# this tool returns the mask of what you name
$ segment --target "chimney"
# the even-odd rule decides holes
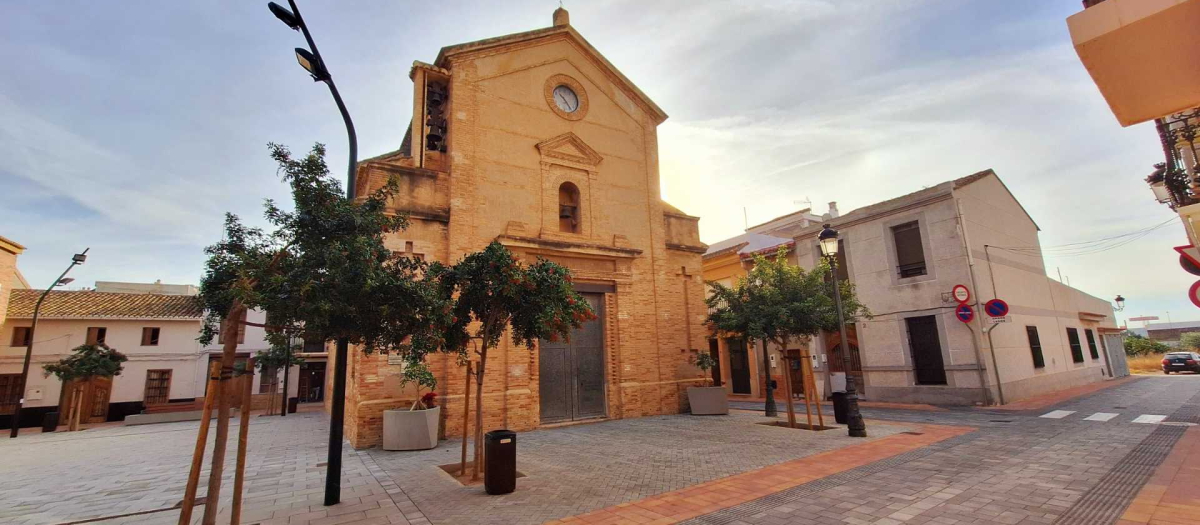
[[[567,10],[560,6],[553,13],[553,26],[557,27],[562,26],[569,26],[569,14]]]
[[[839,217],[839,213],[836,201],[831,201],[828,205],[828,213],[830,217],[835,218]]]

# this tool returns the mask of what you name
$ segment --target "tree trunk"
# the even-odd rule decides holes
[[[233,332],[227,335],[223,348],[221,363],[221,378],[218,383],[217,392],[218,411],[216,433],[206,500],[202,524],[207,525],[215,525],[218,508],[225,454],[229,428],[230,410],[228,394],[232,389],[230,383],[238,341],[237,334],[242,313],[246,308],[236,299],[226,317],[222,332],[228,330]]]
[[[476,416],[474,438],[475,467],[471,477],[473,481],[477,479],[479,474],[483,468],[482,440],[483,436],[482,426],[483,422],[482,406],[482,401],[484,374],[488,348],[486,339],[481,346],[479,365],[475,372],[477,389],[475,393],[476,397]]]

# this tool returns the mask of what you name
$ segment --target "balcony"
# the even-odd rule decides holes
[[[1129,126],[1200,106],[1200,32],[1196,28],[1200,15],[1200,0],[1090,0],[1084,2],[1086,9],[1066,19],[1078,55],[1122,126]]]

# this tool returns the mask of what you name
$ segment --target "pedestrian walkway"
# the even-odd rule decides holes
[[[1121,419],[1116,419],[1122,416],[1122,413],[1096,412],[1083,418],[1083,413],[1078,413],[1078,417],[1082,417],[1084,421],[1088,421],[1107,422],[1115,420],[1119,423],[1150,424],[1158,424],[1163,423],[1168,416],[1157,414],[1140,414],[1128,421]],[[1061,420],[1077,414],[1077,411],[1067,410],[1056,410],[1043,414],[1039,417],[1045,419],[1054,419]]]
[[[1200,521],[1200,428],[1189,428],[1138,494],[1117,523],[1124,525],[1160,524],[1165,525],[1193,525]]]

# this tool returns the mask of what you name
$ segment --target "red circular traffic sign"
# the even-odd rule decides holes
[[[1200,307],[1200,281],[1197,281],[1190,287],[1188,295],[1192,303],[1198,307]]]
[[[959,284],[952,289],[952,295],[957,302],[961,304],[964,304],[970,301],[971,296],[968,288],[965,285]]]
[[[956,318],[964,323],[970,323],[976,315],[970,305],[964,304],[960,304],[955,311]]]
[[[1000,299],[996,298],[985,303],[984,310],[991,317],[1005,317],[1009,312],[1009,307],[1006,302]]]

